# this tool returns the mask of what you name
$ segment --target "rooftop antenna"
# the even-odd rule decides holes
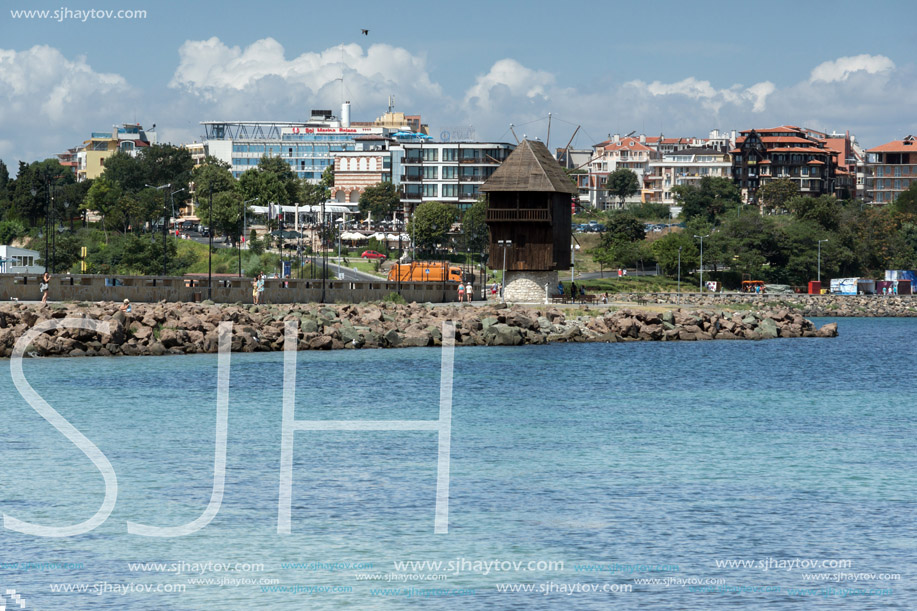
[[[394,95],[390,95],[389,97],[388,108],[388,113],[393,113],[395,104],[394,99]]]

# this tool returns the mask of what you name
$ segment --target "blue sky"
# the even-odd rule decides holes
[[[347,97],[353,102],[353,119],[371,120],[383,113],[389,95],[395,96],[397,110],[421,114],[434,133],[451,126],[474,126],[478,139],[510,139],[508,124],[517,124],[517,133],[545,138],[547,112],[553,112],[552,143],[563,146],[577,124],[583,125],[574,145],[585,147],[615,132],[673,136],[705,136],[710,129],[737,130],[788,123],[824,130],[852,131],[867,148],[917,131],[912,101],[917,98],[916,44],[913,33],[917,4],[912,2],[698,2],[582,2],[576,3],[501,1],[427,2],[308,2],[41,1],[7,0],[0,16],[0,157],[12,168],[18,159],[33,160],[50,156],[120,122],[156,123],[161,139],[177,143],[199,139],[201,119],[304,119],[310,108],[339,108],[342,43]],[[145,19],[12,19],[11,9],[146,10]]]

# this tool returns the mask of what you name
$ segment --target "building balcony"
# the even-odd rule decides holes
[[[401,182],[422,182],[424,176],[417,174],[419,175],[402,175],[400,178]]]
[[[488,208],[486,218],[487,222],[551,222],[551,212],[548,208],[525,209],[510,209]]]

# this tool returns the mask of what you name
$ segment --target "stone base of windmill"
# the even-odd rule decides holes
[[[546,296],[545,285],[547,285],[550,294],[554,294],[557,290],[558,280],[558,271],[506,271],[505,276],[505,298],[507,302],[518,303],[533,303],[544,304]]]

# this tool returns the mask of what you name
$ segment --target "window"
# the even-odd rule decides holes
[[[438,184],[423,184],[423,197],[438,197]]]
[[[458,197],[458,184],[442,184],[442,197]]]
[[[443,154],[442,161],[456,161],[458,158],[458,148],[447,148],[443,150]]]
[[[434,180],[438,179],[438,166],[425,166],[423,169],[423,178],[427,180]]]
[[[425,161],[438,161],[438,149],[432,148],[426,148],[422,150],[422,159]]]
[[[443,166],[442,169],[442,179],[447,180],[453,180],[457,178],[458,174],[458,168],[455,166]]]

